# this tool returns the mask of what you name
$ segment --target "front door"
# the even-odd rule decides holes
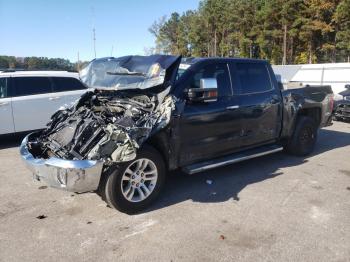
[[[226,109],[232,101],[232,90],[227,63],[213,63],[204,65],[200,68],[193,70],[193,73],[185,83],[186,88],[199,88],[200,78],[216,78],[218,85],[218,97],[217,101],[209,102],[192,103],[187,101],[183,112],[180,119],[180,135],[181,139],[180,152],[180,164],[184,165],[221,156],[232,152],[234,148],[240,146],[236,142],[240,132],[239,121],[236,121],[233,111]]]

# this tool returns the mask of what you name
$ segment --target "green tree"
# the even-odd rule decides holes
[[[337,30],[335,38],[336,42],[336,47],[343,56],[340,56],[346,58],[346,60],[344,59],[345,61],[350,62],[350,0],[342,0],[338,6],[337,5],[336,11],[334,14],[333,21],[335,22],[335,26]]]
[[[323,62],[350,59],[349,49],[350,37],[350,0],[204,0],[199,3],[198,9],[194,11],[188,11],[183,14],[173,13],[169,18],[153,24],[150,31],[156,38],[156,47],[161,46],[162,53],[173,54],[180,54],[184,56],[236,56],[268,59],[273,63],[279,64],[283,61],[290,63]]]
[[[5,69],[9,68],[9,64],[8,59],[4,56],[0,56],[0,69]]]

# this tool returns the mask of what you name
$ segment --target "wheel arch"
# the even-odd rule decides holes
[[[301,116],[305,116],[309,117],[315,121],[317,128],[320,126],[321,122],[321,108],[317,107],[312,107],[308,108],[303,108],[298,111],[297,117],[296,121]]]
[[[147,140],[145,142],[142,146],[150,146],[157,150],[160,155],[162,158],[167,170],[169,170],[169,155],[170,149],[169,144],[169,140],[168,136],[165,131],[162,131],[157,133],[152,136]]]

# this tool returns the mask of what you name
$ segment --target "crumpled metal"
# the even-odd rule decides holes
[[[116,145],[116,148],[110,156],[110,160],[113,162],[125,162],[130,161],[136,158],[137,151],[141,146],[147,139],[151,134],[160,130],[164,128],[169,124],[172,112],[175,108],[175,97],[168,95],[156,110],[149,115],[147,120],[144,126],[135,126],[129,127],[125,130],[123,130],[111,124],[110,124],[104,129],[107,134],[94,149],[90,151],[89,158],[94,159],[99,152],[106,144],[111,142]]]

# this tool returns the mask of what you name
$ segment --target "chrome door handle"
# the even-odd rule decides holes
[[[0,102],[0,106],[4,106],[9,104],[9,102]]]
[[[60,97],[50,97],[49,100],[51,101],[60,99]]]
[[[225,108],[228,110],[232,110],[240,108],[239,107],[239,105],[235,105],[233,106],[229,106]]]

